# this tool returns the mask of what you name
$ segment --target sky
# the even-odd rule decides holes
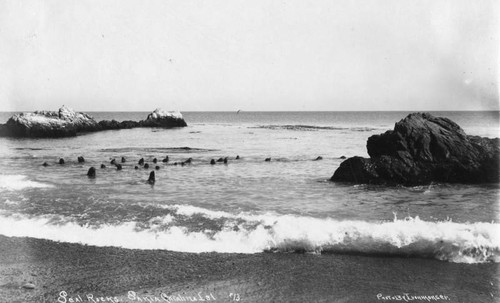
[[[80,111],[150,111],[158,107],[168,110],[193,111],[274,111],[465,110],[499,110],[499,25],[500,1],[494,0],[391,0],[377,1],[343,0],[283,0],[160,0],[156,1],[108,0],[77,0],[54,1],[0,0],[0,111],[57,110],[62,104]]]

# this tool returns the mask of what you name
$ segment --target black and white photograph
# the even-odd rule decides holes
[[[145,0],[0,0],[0,303],[265,302],[386,303],[401,302],[500,303],[500,2],[496,0]]]

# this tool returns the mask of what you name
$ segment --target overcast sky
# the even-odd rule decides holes
[[[29,111],[37,109],[55,110],[63,104],[81,111],[150,111],[157,107],[169,110],[193,111],[246,110],[492,110],[499,110],[499,1],[441,0],[400,0],[368,1],[350,0],[283,1],[263,0],[182,0],[136,1],[124,0],[92,1],[82,0],[46,1],[0,0],[0,111]]]

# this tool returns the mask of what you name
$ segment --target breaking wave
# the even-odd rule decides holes
[[[0,175],[0,191],[12,191],[21,190],[27,188],[50,188],[54,187],[53,185],[34,181],[28,180],[27,176],[21,175]]]
[[[393,221],[377,222],[325,219],[268,213],[257,215],[248,213],[232,214],[222,211],[213,211],[193,206],[176,205],[164,207],[174,210],[164,217],[156,217],[146,222],[123,222],[117,225],[107,225],[91,226],[54,216],[32,217],[17,215],[0,215],[0,233],[6,236],[31,237],[51,240],[100,246],[114,246],[133,249],[162,249],[185,252],[253,253],[268,252],[330,253],[335,254],[354,254],[432,258],[444,261],[460,263],[473,263],[500,262],[500,224],[483,222],[473,223],[457,223],[449,221],[431,222],[421,220],[417,217],[401,219],[395,217]],[[201,218],[215,223],[203,229],[196,229],[184,224],[182,219],[187,217],[193,220]]]
[[[367,127],[345,127],[325,126],[303,125],[258,125],[260,126],[250,127],[248,128],[258,128],[263,129],[280,130],[285,129],[283,130],[304,131],[309,131],[330,130],[346,130],[362,132],[368,131],[372,131],[377,130],[377,128]]]

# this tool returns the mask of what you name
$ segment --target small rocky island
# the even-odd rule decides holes
[[[64,106],[57,111],[36,111],[32,113],[23,113],[14,115],[8,120],[6,124],[0,124],[0,137],[7,137],[54,138],[75,136],[80,133],[93,132],[107,130],[127,129],[139,127],[159,127],[164,128],[183,127],[188,126],[179,111],[169,112],[158,109],[149,114],[145,120],[137,121],[125,121],[119,122],[115,120],[105,120],[97,122],[88,114],[74,111]]]
[[[359,184],[397,184],[410,185],[429,184],[433,182],[462,183],[472,184],[483,183],[499,183],[499,138],[493,139],[466,135],[459,125],[447,118],[436,117],[428,113],[413,113],[395,124],[394,130],[390,130],[382,134],[371,136],[367,143],[367,150],[370,158],[354,157],[344,160],[331,178],[332,181],[349,182]]]

